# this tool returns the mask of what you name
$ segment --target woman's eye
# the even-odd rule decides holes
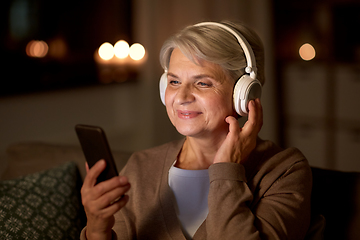
[[[179,84],[179,81],[175,80],[171,80],[168,82],[172,85],[175,85]]]
[[[203,82],[198,82],[197,84],[202,87],[207,87],[211,85],[212,84],[210,84]]]

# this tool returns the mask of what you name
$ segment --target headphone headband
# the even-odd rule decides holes
[[[226,30],[232,34],[235,37],[242,48],[247,62],[247,67],[245,68],[245,72],[249,74],[252,79],[256,79],[257,71],[255,58],[254,54],[250,45],[246,39],[243,35],[237,32],[236,32],[231,28],[224,24],[215,22],[203,22],[193,25],[196,26],[204,26],[208,25],[217,26]]]

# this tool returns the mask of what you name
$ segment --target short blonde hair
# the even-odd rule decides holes
[[[210,25],[204,25],[200,26],[190,25],[164,42],[160,52],[160,63],[163,69],[168,69],[172,51],[178,47],[185,56],[196,64],[201,60],[204,60],[213,63],[218,64],[232,79],[236,80],[245,73],[245,68],[247,65],[245,56],[242,48],[232,33],[218,26]],[[244,36],[251,46],[255,56],[257,69],[257,78],[261,83],[263,85],[265,81],[264,74],[264,50],[262,42],[256,33],[242,23],[236,23],[228,21],[220,22],[236,31],[240,33]]]

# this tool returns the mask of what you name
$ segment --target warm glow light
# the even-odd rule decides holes
[[[53,57],[54,58],[61,59],[65,57],[67,53],[68,49],[67,50],[67,45],[64,39],[60,38],[58,38],[51,40],[49,43],[49,56]]]
[[[49,49],[47,43],[43,41],[41,41],[33,40],[29,42],[26,47],[26,52],[28,56],[32,57],[41,58],[46,56],[48,52]]]
[[[104,60],[109,60],[113,58],[114,54],[114,48],[111,43],[106,42],[104,43],[100,46],[100,47],[98,51],[99,56]]]
[[[315,57],[316,53],[314,48],[311,44],[305,43],[307,44],[304,44],[300,47],[299,52],[300,57],[304,60],[307,61],[311,60]]]
[[[141,60],[145,55],[145,49],[141,44],[137,43],[133,44],[130,48],[130,54],[129,52],[130,57],[134,60]]]
[[[119,40],[114,46],[114,50],[115,56],[121,59],[126,58],[129,54],[129,45],[126,41],[122,40]]]

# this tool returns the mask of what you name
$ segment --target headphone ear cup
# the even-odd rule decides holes
[[[261,98],[262,87],[260,82],[256,79],[251,78],[250,76],[245,74],[238,80],[234,88],[233,98],[235,111],[241,116],[247,116],[248,114],[248,102],[251,100],[258,99],[256,98]]]
[[[167,86],[167,72],[164,72],[161,77],[160,80],[159,84],[160,98],[163,104],[165,105],[165,93]]]

